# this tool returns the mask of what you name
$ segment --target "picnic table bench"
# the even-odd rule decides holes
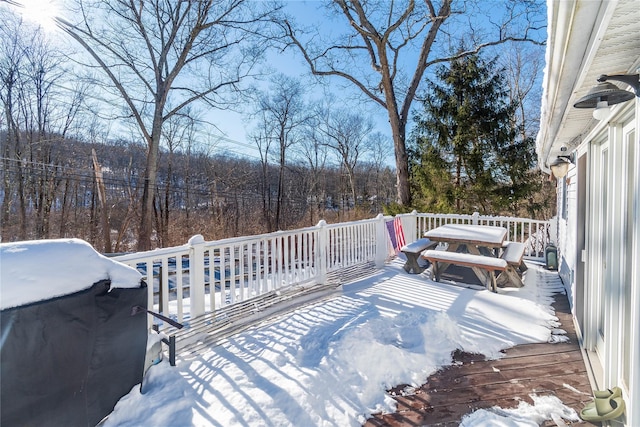
[[[507,268],[498,276],[497,280],[500,285],[521,287],[523,284],[519,272],[521,273],[527,270],[526,264],[523,262],[525,247],[523,243],[513,242],[505,242],[501,256],[507,263]]]
[[[522,271],[526,271],[527,268],[525,263],[523,262],[525,247],[523,243],[513,242],[506,242],[503,246],[503,252],[501,257],[506,260],[508,264]]]
[[[481,279],[486,287],[494,292],[497,292],[497,279],[494,271],[505,271],[508,267],[508,263],[505,259],[467,253],[432,250],[427,250],[421,255],[432,263],[431,273],[432,279],[439,282],[443,272],[452,264],[472,268],[477,277]]]
[[[403,267],[407,273],[411,273],[420,274],[427,266],[421,266],[418,261],[423,251],[434,248],[438,245],[438,243],[427,238],[422,238],[402,247],[401,250],[406,256],[406,261],[404,267]]]

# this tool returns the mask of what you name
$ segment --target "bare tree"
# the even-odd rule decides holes
[[[74,123],[82,102],[82,85],[76,86],[73,90],[63,89],[66,72],[63,59],[59,49],[52,47],[39,28],[28,25],[8,10],[3,7],[0,11],[3,24],[0,28],[0,35],[3,41],[0,51],[0,100],[7,125],[7,136],[2,142],[2,153],[4,170],[3,213],[2,223],[4,228],[10,225],[9,215],[17,203],[19,236],[23,240],[29,237],[44,238],[50,237],[52,206],[57,196],[57,190],[63,179],[64,164],[72,160],[63,158],[60,152],[61,145]]]
[[[535,136],[539,129],[539,101],[541,97],[541,74],[544,64],[544,50],[537,46],[525,46],[520,44],[513,46],[501,53],[500,60],[505,70],[505,80],[509,87],[509,94],[513,103],[517,106],[513,119],[512,126],[517,129],[519,145],[515,140],[513,145],[506,155],[510,155],[512,159],[509,163],[508,176],[513,186],[511,191],[509,211],[517,213],[522,216],[529,215],[534,216],[549,209],[550,201],[555,200],[553,187],[548,185],[548,181],[545,174],[535,167]],[[522,166],[521,161],[528,158],[528,168]],[[521,196],[522,192],[526,192],[526,197]]]
[[[408,157],[405,140],[411,105],[415,99],[417,91],[426,74],[432,65],[450,61],[508,41],[517,41],[541,43],[546,34],[535,33],[545,24],[544,3],[525,0],[504,2],[502,10],[495,4],[488,8],[483,0],[444,0],[440,2],[408,0],[402,1],[374,0],[328,0],[332,13],[343,18],[344,31],[332,30],[331,34],[323,34],[321,28],[314,34],[304,33],[287,20],[281,23],[287,42],[301,53],[314,76],[337,76],[352,85],[374,103],[386,110],[393,137],[397,179],[397,202],[408,207],[411,202],[409,180]],[[449,47],[460,45],[456,40],[462,38],[471,43],[471,49],[451,55]],[[363,67],[368,62],[371,67]]]
[[[257,105],[261,129],[257,134],[262,135],[254,138],[261,148],[267,150],[263,156],[263,167],[266,167],[267,152],[274,144],[277,150],[276,159],[278,167],[278,177],[277,181],[275,215],[273,223],[274,229],[279,229],[281,225],[281,217],[284,203],[285,175],[290,147],[300,141],[304,135],[303,126],[309,119],[310,114],[303,100],[304,91],[299,81],[281,74],[277,74],[271,80],[271,85],[269,91],[261,95]]]
[[[267,227],[267,230],[273,230],[274,228],[273,222],[271,216],[271,196],[270,173],[269,160],[272,155],[271,152],[272,138],[266,136],[270,133],[269,129],[259,128],[253,132],[251,137],[256,145],[260,156],[260,172],[259,189],[261,197],[262,207],[262,218]]]
[[[499,58],[505,73],[506,81],[509,86],[509,94],[512,100],[517,106],[517,114],[513,116],[519,121],[513,125],[519,127],[522,139],[537,134],[539,125],[539,102],[542,90],[541,75],[544,65],[544,50],[538,46],[530,47],[518,44],[508,46],[502,51]]]
[[[388,189],[392,187],[392,182],[388,182],[389,170],[389,165],[386,164],[392,153],[392,145],[388,137],[379,132],[375,132],[370,135],[368,145],[370,149],[368,154],[368,160],[371,165],[373,174],[372,190],[373,202],[372,206],[374,212],[381,213],[382,206],[389,203],[389,198]]]
[[[138,2],[126,0],[78,0],[77,22],[57,18],[58,25],[85,49],[106,76],[117,97],[125,103],[124,107],[147,144],[147,154],[143,180],[143,190],[137,249],[148,250],[152,247],[153,211],[162,130],[164,123],[192,103],[203,102],[214,108],[226,108],[234,102],[241,80],[251,73],[264,47],[257,45],[256,38],[266,14],[259,11],[256,3],[244,0],[196,1],[151,0]]]
[[[319,129],[322,144],[330,148],[338,157],[340,164],[345,168],[348,180],[351,199],[353,206],[357,206],[358,202],[356,191],[355,172],[357,164],[361,157],[368,149],[368,138],[373,129],[373,125],[371,121],[361,115],[357,114],[341,109],[325,110]]]
[[[185,108],[184,113],[172,116],[165,124],[163,128],[163,138],[166,148],[166,152],[161,153],[161,157],[166,158],[163,162],[165,176],[159,178],[163,184],[158,186],[156,194],[156,221],[158,233],[158,238],[161,246],[165,246],[169,240],[169,233],[171,209],[173,204],[173,199],[174,187],[181,186],[184,184],[176,179],[174,170],[178,152],[189,152],[196,130],[196,120],[190,113],[190,108]],[[190,171],[186,169],[184,173],[187,177]]]
[[[318,218],[321,214],[326,203],[326,193],[325,184],[326,178],[325,174],[327,162],[327,147],[320,143],[320,138],[318,134],[318,127],[314,125],[315,121],[310,121],[308,128],[308,133],[302,140],[298,150],[308,170],[307,189],[308,187],[308,200],[311,205],[309,209],[309,224],[315,224]]]
[[[32,36],[26,36],[26,66],[23,71],[24,83],[21,100],[25,122],[23,126],[27,142],[28,158],[32,165],[37,165],[28,182],[30,197],[35,206],[35,231],[38,238],[50,238],[50,215],[57,188],[61,181],[61,169],[63,160],[59,154],[58,145],[62,142],[79,106],[79,98],[70,96],[68,114],[60,106],[63,98],[56,85],[60,84],[64,75],[63,58],[59,53],[50,47],[49,43],[40,30],[35,30]],[[66,119],[61,121],[60,117],[65,115]]]
[[[0,58],[0,99],[3,105],[3,117],[7,127],[7,132],[2,145],[2,151],[4,196],[2,200],[2,219],[1,223],[4,236],[4,231],[9,225],[10,212],[13,210],[14,196],[18,197],[18,207],[20,219],[20,231],[18,235],[20,239],[25,239],[27,234],[26,213],[26,202],[24,198],[24,189],[21,136],[18,117],[19,107],[18,101],[20,96],[21,87],[21,72],[26,59],[26,53],[20,34],[19,27],[21,23],[4,16],[5,20],[0,28],[0,33],[3,42],[0,46],[1,51]]]

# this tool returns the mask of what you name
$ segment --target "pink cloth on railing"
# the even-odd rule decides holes
[[[392,245],[397,253],[399,252],[406,243],[402,225],[401,218],[397,217],[391,221],[387,221],[386,224],[388,232]]]

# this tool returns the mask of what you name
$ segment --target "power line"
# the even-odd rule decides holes
[[[155,183],[151,187],[156,192],[161,194],[169,190],[173,193],[181,194],[185,193],[208,198],[223,198],[227,200],[233,199],[262,201],[262,194],[254,190],[248,192],[246,187],[233,190],[228,190],[216,188],[210,188],[217,183],[197,181],[192,187],[179,184]],[[15,159],[0,158],[5,161],[14,162],[14,171],[4,169],[6,173],[15,173],[19,170],[17,163],[23,164],[23,171],[40,174],[48,168],[53,174],[64,173],[64,176],[50,177],[56,179],[74,182],[85,187],[93,187],[95,183],[95,176],[92,168],[79,168],[67,166],[59,166],[38,162],[21,162]],[[131,180],[112,177],[107,174],[103,179],[104,183],[112,190],[133,188],[137,191],[142,187],[142,180],[140,176],[133,176]],[[288,203],[294,203],[295,199],[288,199]],[[30,166],[25,168],[25,164]]]
[[[22,169],[31,172],[42,172],[46,169],[50,170],[54,173],[63,173],[64,175],[57,178],[67,180],[81,184],[86,187],[93,186],[95,182],[94,171],[89,168],[84,169],[80,168],[29,161],[23,162],[17,159],[13,159],[2,157],[0,160],[2,160],[14,163],[15,171],[8,170],[7,172],[17,173],[18,169],[17,162],[23,165]],[[177,184],[160,183],[156,182],[151,186],[154,191],[161,193],[170,190],[174,192],[183,192],[208,197],[214,197],[235,198],[239,196],[245,199],[262,196],[255,191],[246,193],[246,189],[239,189],[235,191],[220,189],[202,188],[210,186],[216,182],[196,182],[193,187]],[[136,190],[140,189],[143,183],[143,178],[138,175],[132,177],[132,180],[112,177],[107,173],[103,178],[103,182],[111,187],[124,188],[129,188],[133,186]],[[24,165],[31,165],[25,168]]]

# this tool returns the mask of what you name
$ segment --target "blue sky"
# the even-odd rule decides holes
[[[216,122],[222,134],[222,139],[220,145],[221,150],[248,155],[255,159],[259,158],[257,150],[249,138],[249,133],[253,130],[253,125],[247,121],[246,115],[230,111],[211,111],[212,120]],[[310,72],[300,53],[291,48],[284,52],[274,51],[268,53],[266,65],[276,71],[299,79],[304,82],[308,89],[307,101],[319,101],[323,96],[323,89]],[[294,16],[298,24],[309,26],[322,26],[322,31],[335,32],[344,27],[343,20],[340,16],[338,21],[334,22],[326,16],[326,11],[323,6],[325,2],[318,0],[307,1],[301,0],[290,0],[285,3],[287,12]],[[356,105],[374,122],[375,130],[389,136],[389,148],[393,149],[386,110],[370,102],[358,103],[352,101]],[[331,87],[337,99],[348,93],[351,97],[360,96],[361,92],[338,77],[330,77],[323,80],[325,87]],[[394,166],[394,159],[390,159],[389,165]]]

